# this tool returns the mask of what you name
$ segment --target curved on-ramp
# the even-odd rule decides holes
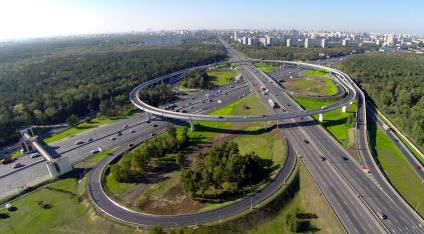
[[[92,172],[89,179],[89,194],[97,209],[111,217],[119,221],[139,226],[149,226],[160,225],[164,227],[171,227],[195,225],[217,221],[227,217],[233,216],[258,204],[271,196],[283,186],[291,174],[294,168],[296,160],[296,155],[291,146],[289,140],[287,140],[287,158],[274,178],[262,189],[240,200],[219,208],[209,211],[197,213],[180,215],[153,215],[134,211],[122,206],[111,199],[104,191],[102,185],[102,179],[105,168],[110,163],[124,151],[110,155],[99,163]],[[355,98],[356,94],[355,90],[342,73],[334,69],[318,65],[299,62],[275,61],[269,60],[273,62],[289,63],[308,68],[317,69],[323,69],[335,75],[336,79],[347,90],[347,95],[339,102],[324,108],[315,109],[278,115],[230,116],[214,116],[175,112],[161,109],[149,105],[140,100],[139,94],[140,90],[165,82],[173,77],[182,74],[191,69],[187,69],[173,73],[151,80],[140,85],[133,89],[130,94],[131,101],[134,105],[148,113],[164,117],[186,120],[210,121],[221,122],[250,122],[288,119],[312,115],[329,111],[339,108],[348,104]]]

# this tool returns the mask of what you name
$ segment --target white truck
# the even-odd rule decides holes
[[[277,104],[271,99],[269,99],[268,102],[270,104],[271,108],[276,108],[277,106]]]

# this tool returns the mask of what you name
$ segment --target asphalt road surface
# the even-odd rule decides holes
[[[48,150],[64,157],[69,157],[72,164],[81,161],[91,156],[90,150],[101,148],[102,151],[123,145],[127,148],[129,143],[138,143],[142,138],[151,137],[152,133],[157,134],[165,128],[168,122],[157,118],[149,123],[145,123],[146,117],[145,113],[137,113],[127,119],[122,120],[87,131],[73,137],[68,137],[52,143],[47,146]],[[16,162],[6,165],[0,165],[0,198],[9,196],[29,187],[50,179],[45,160],[42,157],[34,158],[27,156],[19,157]],[[193,93],[193,95],[182,96],[176,103],[178,106],[174,110],[196,112],[204,111],[208,112],[229,104],[248,94],[249,89],[244,82],[239,83]],[[20,169],[13,169],[13,164],[19,162],[26,166]],[[209,93],[210,97],[205,103],[202,103],[206,93]],[[79,145],[74,144],[77,140],[81,140],[86,143]],[[122,136],[116,136],[117,130],[122,131]],[[218,96],[216,94],[220,88],[222,90]],[[123,125],[128,125],[128,128],[123,129]],[[110,140],[113,136],[117,140]],[[222,103],[217,103],[219,99]],[[88,142],[89,138],[93,140]],[[135,132],[129,133],[133,130]],[[152,126],[157,125],[157,127]]]

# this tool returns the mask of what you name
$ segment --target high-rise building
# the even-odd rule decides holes
[[[322,48],[326,48],[327,46],[327,42],[325,38],[323,39],[321,39],[321,46]]]
[[[248,40],[246,36],[245,35],[242,39],[242,43],[243,45],[247,45],[247,40]]]
[[[395,45],[396,41],[395,43],[395,38],[394,34],[388,34],[386,38],[386,42],[388,46],[392,46]]]
[[[292,46],[291,39],[287,39],[286,45],[287,47],[291,47]]]
[[[267,38],[266,37],[263,37],[259,38],[259,43],[263,45],[263,46],[267,46]]]
[[[272,39],[271,36],[266,36],[266,43],[267,45],[271,45],[272,40],[271,42]]]
[[[252,37],[247,37],[247,45],[253,45],[254,43],[254,41]]]
[[[309,38],[305,38],[304,44],[304,48],[310,48],[311,44],[310,45],[311,42]]]
[[[237,33],[238,32],[234,31],[234,39],[233,37],[234,41],[238,42],[237,41]]]

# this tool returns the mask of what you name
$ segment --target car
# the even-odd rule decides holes
[[[344,156],[341,158],[345,161],[350,160],[346,157]]]
[[[321,157],[321,161],[325,161],[326,159],[326,157],[324,156],[319,156]]]
[[[129,133],[135,133],[137,131],[133,129],[129,131],[131,132]]]
[[[223,116],[219,116],[218,118],[223,119],[224,117]]]
[[[190,109],[193,109],[194,107],[195,106],[191,106]]]
[[[77,142],[76,140],[74,144],[77,145],[83,144],[83,141],[81,140],[77,140]]]
[[[387,217],[384,213],[380,212],[378,212],[378,215],[381,220],[383,220],[387,219]]]
[[[180,111],[183,113],[187,113],[187,111],[185,110]]]
[[[13,168],[16,169],[24,166],[25,165],[21,163],[17,163],[13,165]]]
[[[129,126],[130,125],[126,124],[121,128],[125,129],[129,127]]]
[[[131,143],[127,145],[129,146],[128,147],[130,148],[134,146],[135,145]]]
[[[116,134],[118,136],[122,136],[123,134],[121,131],[117,131]]]
[[[15,159],[11,157],[6,157],[8,158],[5,158],[1,160],[1,164],[5,165],[6,164],[12,163]]]
[[[99,151],[99,149],[94,149],[90,151],[90,155],[91,153],[92,155],[98,153]]]
[[[42,156],[37,152],[35,153],[33,153],[29,156],[32,158],[36,158],[40,156]]]
[[[289,104],[287,104],[287,106],[292,106]]]
[[[304,117],[300,117],[300,120],[304,120]]]
[[[93,141],[93,139],[91,138],[89,138],[88,141],[89,142]]]
[[[205,103],[205,101],[200,102],[203,103]]]
[[[421,169],[421,165],[417,164],[416,165],[416,169],[419,170]]]
[[[305,144],[308,144],[310,142],[306,139],[304,139]]]
[[[112,141],[116,140],[116,137],[112,137],[111,136],[110,141]]]
[[[209,99],[209,102],[212,102],[213,100],[214,99]]]
[[[150,123],[152,121],[148,120],[147,119],[146,123]]]
[[[158,125],[156,124],[151,125],[154,127],[158,127]]]
[[[151,133],[151,136],[155,136],[157,134],[155,133]]]

